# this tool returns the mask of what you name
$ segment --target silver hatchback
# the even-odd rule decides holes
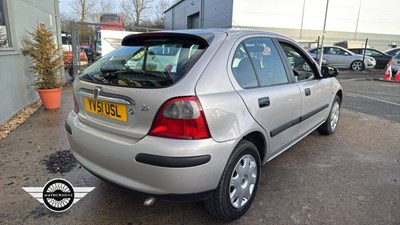
[[[337,128],[343,95],[341,86],[335,78],[338,69],[330,67],[319,68],[313,59],[294,41],[284,36],[270,32],[239,30],[184,30],[136,34],[123,38],[122,47],[105,56],[86,69],[73,83],[75,108],[68,116],[66,123],[68,137],[74,156],[85,168],[98,177],[149,195],[147,205],[156,198],[172,200],[204,200],[207,209],[214,215],[225,220],[236,220],[247,211],[255,197],[262,165],[277,156],[316,129],[322,134],[333,134]]]

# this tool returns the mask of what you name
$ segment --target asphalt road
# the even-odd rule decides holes
[[[344,97],[343,107],[348,109],[382,118],[400,123],[400,82],[389,82],[378,80],[379,78],[382,79],[383,75],[379,74],[380,70],[376,70],[368,72],[360,72],[342,71],[338,78],[344,90]]]
[[[229,223],[247,225],[264,224],[400,224],[400,141],[399,136],[400,124],[395,122],[392,115],[386,117],[386,113],[379,113],[384,106],[392,107],[390,102],[399,103],[390,97],[385,99],[389,92],[398,91],[395,87],[385,92],[387,84],[383,82],[348,79],[343,79],[338,77],[345,88],[345,99],[337,132],[330,136],[322,136],[315,132],[263,167],[261,180],[255,200],[249,211],[239,220]],[[43,163],[53,152],[70,149],[64,129],[64,119],[73,106],[71,87],[66,87],[63,91],[62,108],[54,111],[45,111],[41,109],[0,143],[0,224],[121,224],[125,225],[138,224],[227,224],[209,215],[202,203],[177,203],[158,201],[151,207],[143,207],[144,196],[127,189],[101,181],[78,165],[72,171],[64,173],[51,173]],[[51,212],[25,191],[21,187],[41,187],[53,178],[65,178],[75,187],[95,187],[95,189],[71,207],[68,211],[61,213]],[[368,112],[363,105],[375,109]],[[382,101],[377,101],[370,98],[376,98]]]

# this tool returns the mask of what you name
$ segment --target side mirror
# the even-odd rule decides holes
[[[339,70],[335,67],[329,66],[322,66],[321,71],[322,76],[323,74],[323,78],[335,77],[339,74]]]

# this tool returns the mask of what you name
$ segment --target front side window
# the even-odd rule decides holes
[[[321,52],[321,48],[317,48],[312,50],[309,52],[315,54],[320,54]]]
[[[280,42],[281,47],[284,51],[290,65],[294,73],[296,81],[300,82],[302,81],[311,80],[315,78],[314,73],[312,69],[312,65],[310,60],[298,49],[284,42]]]
[[[136,44],[134,43],[129,46],[123,46],[116,50],[104,56],[89,67],[84,72],[80,77],[80,79],[93,82],[119,86],[126,86],[140,88],[161,88],[170,86],[179,81],[190,69],[200,57],[206,47],[195,41],[171,38],[155,39],[149,39]]]
[[[373,50],[366,50],[366,55],[374,57],[383,57],[383,56],[380,52]]]
[[[9,27],[7,19],[6,7],[6,3],[5,0],[0,0],[0,49],[3,48],[11,47],[11,44],[9,35],[8,31]]]

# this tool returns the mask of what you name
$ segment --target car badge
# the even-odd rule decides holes
[[[100,94],[100,93],[102,89],[101,87],[96,87],[93,91],[94,98],[97,99]]]

